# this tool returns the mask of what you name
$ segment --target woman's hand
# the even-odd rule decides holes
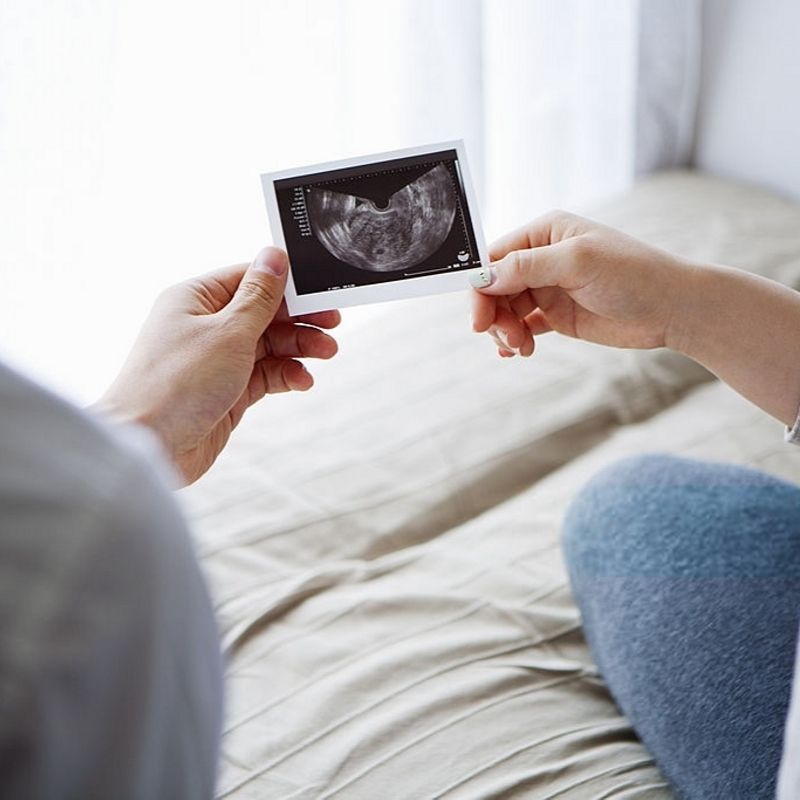
[[[283,297],[288,269],[287,254],[273,247],[262,250],[249,267],[243,264],[224,268],[167,289],[157,300],[118,378],[96,407],[117,419],[145,424],[156,431],[187,484],[193,482],[211,466],[248,407],[269,393],[308,390],[314,380],[297,358],[331,358],[337,351],[336,341],[321,330],[335,328],[341,320],[337,310],[292,318],[288,315]]]
[[[564,212],[557,212],[541,218],[499,240],[490,248],[491,270],[473,284],[478,290],[473,295],[473,325],[477,332],[489,332],[496,341],[501,356],[532,355],[535,335],[551,331],[597,343],[627,348],[653,348],[668,345],[685,278],[694,270],[689,263],[610,228]]]
[[[553,331],[597,343],[626,348],[670,347],[704,365],[749,400],[789,426],[797,419],[800,402],[800,369],[796,353],[800,335],[800,293],[775,282],[737,269],[711,264],[693,264],[606,227],[560,211],[544,217],[498,241],[491,249],[492,267],[473,278],[473,321],[476,332],[490,331],[502,356],[531,355],[537,334]]]

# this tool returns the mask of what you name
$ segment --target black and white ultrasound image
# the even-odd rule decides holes
[[[473,227],[458,165],[456,150],[452,150],[275,181],[276,193],[296,290],[301,295],[467,269],[480,265]]]

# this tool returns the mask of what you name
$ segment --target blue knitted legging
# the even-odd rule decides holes
[[[601,472],[578,495],[565,518],[564,547],[572,584],[592,652],[614,698],[656,760],[679,797],[694,800],[755,800],[773,797],[790,694],[800,607],[800,488],[755,470],[652,454],[628,459]]]

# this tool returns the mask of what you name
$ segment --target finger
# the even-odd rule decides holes
[[[509,253],[514,251],[551,244],[549,223],[538,219],[504,235],[489,245],[489,257],[492,262],[498,261]]]
[[[337,310],[331,310],[316,313],[300,315],[294,318],[295,321],[325,329],[331,329],[335,328],[341,323],[342,319],[340,312]]]
[[[512,357],[515,355],[515,351],[509,347],[495,330],[491,329],[487,332],[496,345],[498,355],[504,358]]]
[[[530,357],[533,353],[535,349],[535,339],[532,335],[519,349],[519,353],[522,357],[526,358]]]
[[[531,291],[526,291],[516,297],[509,298],[509,307],[512,313],[526,326],[532,335],[525,338],[519,349],[519,353],[524,357],[528,357],[534,353],[535,341],[533,337],[536,333],[527,326],[526,318],[538,308],[535,297]]]
[[[554,244],[570,236],[579,234],[587,228],[589,221],[579,216],[555,209],[535,219],[531,222],[501,237],[490,245],[489,251],[490,261],[497,261],[514,251],[541,247]]]
[[[249,264],[241,263],[215,269],[206,273],[199,278],[202,283],[215,284],[219,291],[219,296],[222,301],[222,305],[226,305],[231,300],[248,268]]]
[[[524,318],[524,322],[531,333],[534,337],[538,335],[553,331],[552,326],[548,323],[543,313],[540,309],[537,309]]]
[[[535,347],[535,339],[529,330],[529,335],[524,340],[518,349],[518,353],[523,357],[529,357],[533,354]]]
[[[341,315],[338,310],[334,310],[297,315],[293,317],[289,315],[285,300],[280,304],[279,309],[274,318],[276,322],[299,322],[321,328],[330,329],[337,327],[341,322]]]
[[[488,330],[488,334],[493,341],[499,350],[509,350],[509,347],[505,341],[501,339],[497,332],[493,327]]]
[[[472,322],[472,327],[475,332],[480,333],[487,331],[494,321],[495,317],[497,302],[496,298],[485,295],[473,290],[470,295]]]
[[[494,341],[501,355],[505,356],[518,354],[524,357],[528,357],[533,354],[535,347],[535,341],[532,335],[526,336],[519,347],[512,347],[509,343],[506,334],[501,330],[493,327],[489,329],[489,334]]]
[[[226,308],[227,312],[236,316],[250,331],[254,336],[260,336],[281,308],[288,272],[288,258],[285,252],[277,248],[267,247],[259,252],[250,266],[244,274],[229,304]]]
[[[530,291],[526,291],[514,297],[509,298],[509,306],[512,311],[520,320],[524,320],[524,318],[538,307],[534,294]]]
[[[280,303],[277,311],[274,318],[274,322],[287,321],[291,321],[292,319],[289,314],[285,298],[283,298]]]
[[[559,286],[566,289],[573,288],[570,279],[570,270],[574,263],[570,242],[561,242],[557,244],[522,250],[515,250],[493,264],[487,275],[484,273],[472,275],[473,281],[483,276],[485,286],[475,286],[479,292],[490,295],[516,295],[527,289]]]
[[[290,391],[307,391],[313,386],[314,382],[313,377],[303,364],[293,360],[287,360],[282,370],[282,374],[285,384]]]
[[[193,315],[200,314],[214,314],[225,308],[230,302],[247,269],[247,265],[239,264],[216,269],[173,285],[165,289],[159,296],[158,303],[162,304],[166,303],[170,309]]]
[[[267,394],[274,394],[292,391],[305,391],[313,387],[313,378],[300,362],[289,359],[281,359],[267,357],[256,362],[248,384],[248,394],[249,404],[256,402]]]
[[[280,358],[309,358],[328,359],[333,357],[338,351],[337,342],[330,336],[315,328],[287,323],[277,324],[273,322],[261,338],[260,347],[264,349],[262,355]],[[257,348],[256,358],[261,357]]]
[[[498,305],[494,321],[491,330],[500,336],[503,344],[510,350],[518,350],[522,347],[524,343],[530,339],[530,333],[526,325],[507,307],[502,305]]]

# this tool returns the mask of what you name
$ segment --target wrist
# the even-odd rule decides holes
[[[128,425],[147,428],[155,434],[159,440],[166,453],[171,455],[174,449],[165,425],[161,422],[161,416],[153,411],[137,407],[130,402],[119,402],[114,398],[113,387],[106,394],[88,408],[90,412],[96,414],[117,425]]]
[[[705,339],[708,325],[713,324],[713,301],[713,289],[718,272],[721,268],[711,265],[686,261],[677,273],[670,316],[665,329],[665,344],[667,348],[692,358],[696,358],[698,343]]]

